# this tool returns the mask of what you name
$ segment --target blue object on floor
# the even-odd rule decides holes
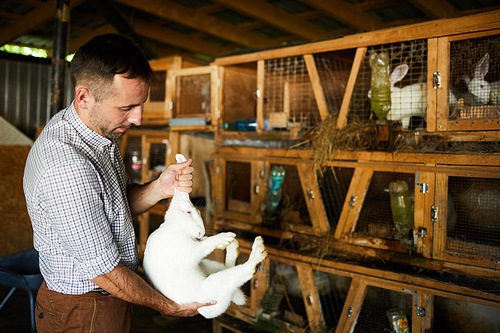
[[[35,321],[35,298],[33,292],[38,290],[43,280],[39,270],[39,261],[38,252],[33,248],[27,250],[15,253],[11,255],[0,257],[0,284],[11,287],[11,289],[0,305],[0,311],[10,297],[17,288],[21,288],[27,291],[29,295],[31,312],[31,328],[32,332],[36,332]]]

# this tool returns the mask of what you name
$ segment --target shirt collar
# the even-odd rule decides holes
[[[111,140],[105,137],[104,137],[88,127],[81,119],[77,113],[73,101],[70,106],[66,110],[64,117],[70,125],[72,125],[84,141],[88,142],[89,144],[98,148],[103,148],[113,143]]]

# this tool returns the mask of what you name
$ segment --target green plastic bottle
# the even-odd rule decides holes
[[[389,184],[389,190],[391,207],[394,225],[404,239],[408,239],[409,232],[413,228],[414,222],[413,211],[411,203],[411,199],[409,193],[409,188],[407,182],[402,180],[391,182]]]
[[[385,120],[387,115],[391,108],[391,90],[388,71],[389,61],[389,56],[384,52],[380,53],[373,53],[369,59],[369,64],[372,70],[370,96],[371,94],[371,105],[375,114],[379,120]]]

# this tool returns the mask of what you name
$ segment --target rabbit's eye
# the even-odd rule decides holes
[[[187,211],[188,216],[189,215],[192,215],[192,211]]]

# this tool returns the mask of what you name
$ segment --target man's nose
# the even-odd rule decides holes
[[[136,126],[140,126],[142,122],[142,115],[143,109],[142,105],[134,108],[130,114],[129,119],[128,119],[130,123],[136,125]]]

